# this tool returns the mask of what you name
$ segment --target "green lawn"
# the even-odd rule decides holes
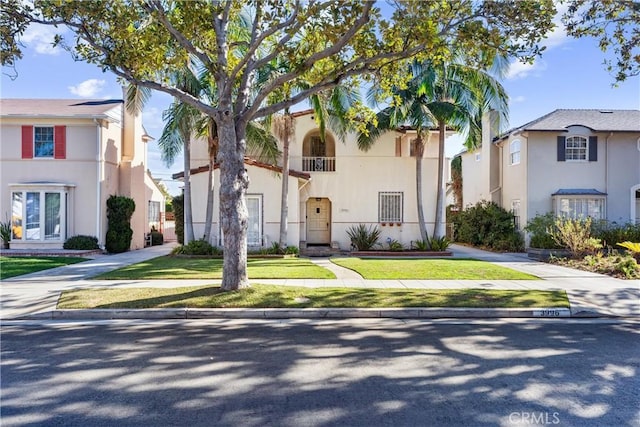
[[[163,256],[97,276],[96,279],[107,279],[111,280],[118,279],[132,280],[143,279],[222,279],[222,266],[223,260],[218,258],[192,258]],[[259,258],[247,260],[248,275],[253,279],[299,279],[303,278],[316,279],[335,279],[335,275],[331,271],[313,264],[308,259],[294,258]]]
[[[457,279],[482,280],[527,280],[538,279],[537,277],[486,262],[470,259],[415,259],[359,258],[352,257],[348,258],[331,258],[331,261],[338,265],[348,268],[357,272],[366,279],[412,279],[435,280]]]
[[[350,288],[313,288],[261,285],[255,284],[251,288],[230,292],[222,292],[218,286],[183,287],[177,288],[109,288],[63,291],[58,303],[58,309],[128,308],[300,308],[411,307],[456,307],[493,308],[570,307],[565,291],[459,289],[458,290],[440,289],[372,289]]]
[[[14,257],[0,256],[0,279],[4,279],[34,272],[53,268],[65,265],[86,261],[86,259],[79,257]]]

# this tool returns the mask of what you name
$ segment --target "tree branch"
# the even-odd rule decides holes
[[[156,18],[167,30],[172,37],[188,52],[195,56],[209,69],[213,69],[216,65],[209,56],[193,45],[190,40],[185,37],[180,31],[178,31],[168,19],[166,15],[163,7],[160,1],[156,0],[148,0],[142,3],[142,7],[152,15],[155,10],[156,14]]]

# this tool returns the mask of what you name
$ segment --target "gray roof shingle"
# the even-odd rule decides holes
[[[497,138],[497,140],[503,139],[516,132],[529,131],[566,131],[568,127],[575,125],[584,126],[598,132],[640,132],[640,110],[621,110],[599,109],[558,109],[548,114],[519,127],[511,129],[504,134]]]
[[[0,99],[0,116],[5,117],[27,117],[31,118],[36,117],[51,118],[62,117],[67,118],[72,117],[105,118],[111,115],[106,114],[111,110],[121,105],[124,101],[113,99],[4,99]]]

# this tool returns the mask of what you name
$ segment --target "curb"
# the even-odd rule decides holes
[[[137,319],[273,319],[286,319],[293,318],[316,319],[382,318],[407,319],[468,318],[560,318],[583,317],[601,317],[599,313],[587,312],[572,314],[569,308],[535,308],[531,309],[509,308],[354,308],[311,308],[299,309],[277,308],[254,309],[234,308],[200,309],[188,308],[185,309],[79,309],[57,310],[48,311],[22,317],[22,319],[44,319],[61,320],[65,319],[82,320]]]

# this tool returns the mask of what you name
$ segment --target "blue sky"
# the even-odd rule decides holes
[[[513,62],[503,83],[510,97],[510,127],[519,126],[559,108],[586,109],[590,108],[615,109],[640,109],[640,77],[631,78],[615,87],[613,77],[607,73],[603,64],[606,55],[598,49],[596,39],[569,39],[558,28],[546,41],[547,50],[532,66]],[[29,28],[22,41],[25,46],[23,59],[17,62],[16,70],[3,68],[0,90],[1,98],[122,98],[122,89],[114,75],[103,72],[95,66],[73,61],[68,53],[58,48],[53,49],[51,43],[55,29],[39,26]],[[149,144],[149,167],[154,177],[160,178],[172,194],[179,194],[180,183],[171,181],[171,174],[182,170],[182,158],[177,159],[172,166],[166,167],[161,160],[156,141]],[[163,127],[162,112],[172,100],[169,96],[157,93],[153,96],[143,113],[143,123],[149,134],[157,139],[160,135]],[[462,149],[459,139],[448,140],[446,152],[449,157]],[[15,73],[17,77],[12,79],[6,75]]]

